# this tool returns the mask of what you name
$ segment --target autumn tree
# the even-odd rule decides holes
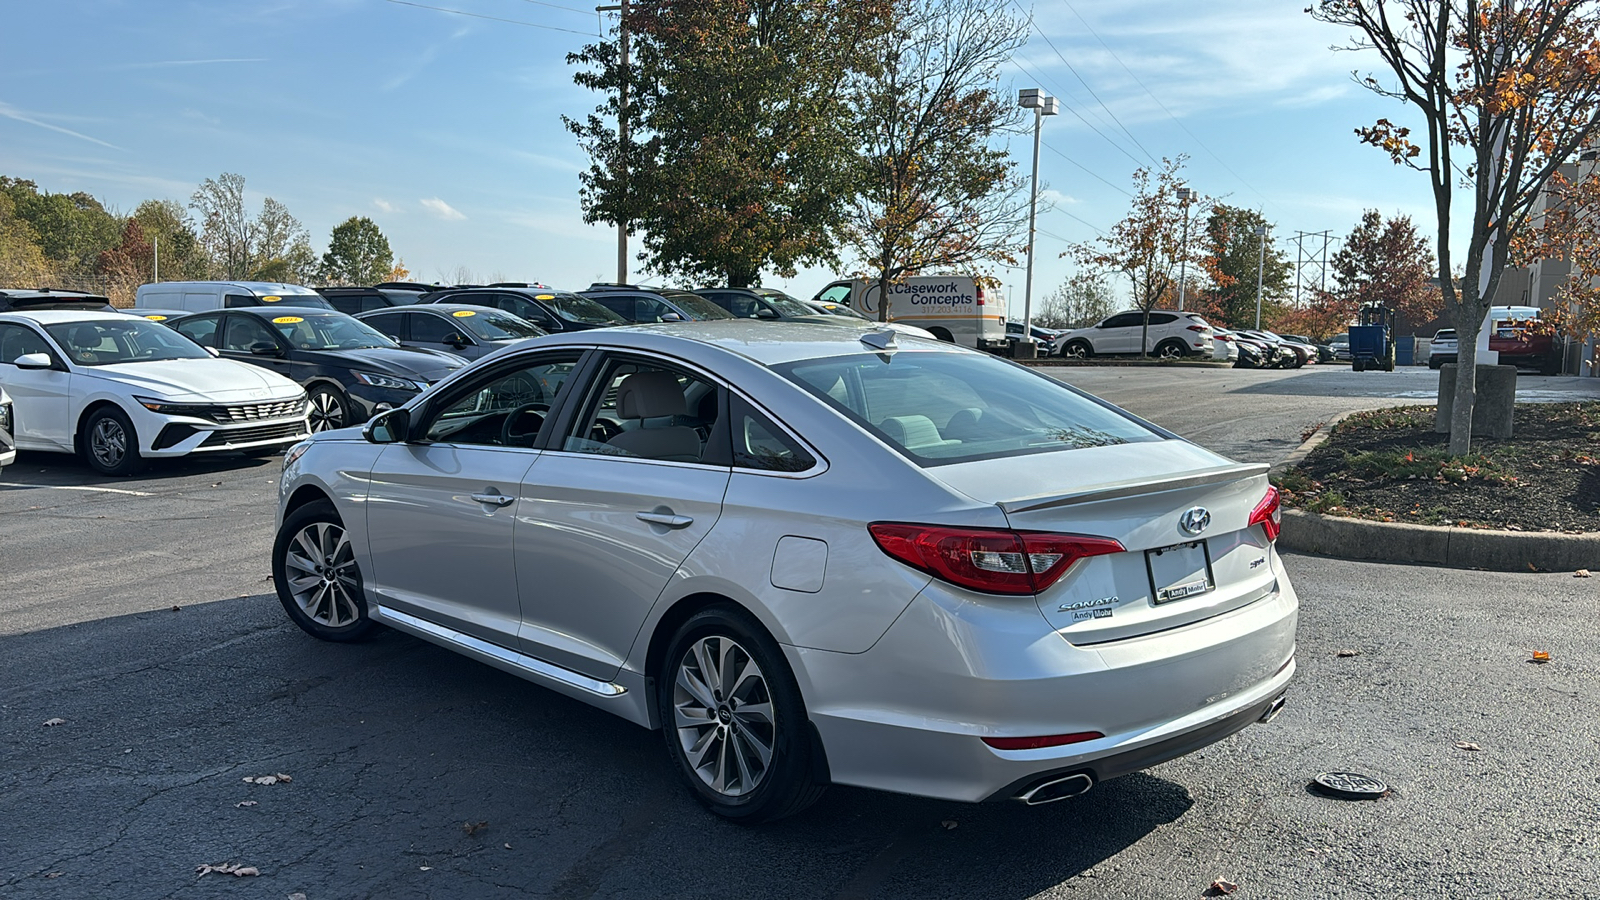
[[[1117,298],[1105,274],[1095,269],[1081,268],[1062,283],[1045,295],[1033,317],[1033,324],[1046,328],[1069,329],[1084,327],[1097,323],[1116,311]]]
[[[1519,235],[1528,228],[1537,198],[1561,166],[1600,130],[1600,0],[1320,0],[1308,10],[1319,20],[1350,29],[1356,36],[1345,49],[1376,52],[1387,70],[1385,79],[1358,76],[1358,82],[1379,95],[1405,103],[1425,124],[1420,144],[1411,139],[1411,128],[1383,119],[1355,130],[1361,141],[1387,152],[1394,162],[1428,175],[1435,205],[1437,265],[1446,314],[1458,332],[1460,349],[1451,424],[1450,453],[1469,453],[1475,398],[1478,333]],[[1468,225],[1464,278],[1453,281],[1452,227],[1456,219]],[[1453,210],[1458,190],[1464,193],[1470,212],[1463,216]]]
[[[1133,175],[1133,198],[1128,215],[1097,238],[1075,245],[1062,255],[1075,257],[1080,264],[1115,272],[1129,279],[1131,302],[1144,314],[1141,332],[1141,355],[1147,352],[1149,313],[1159,306],[1175,302],[1180,262],[1190,250],[1183,243],[1183,224],[1186,216],[1203,216],[1214,202],[1206,198],[1181,202],[1176,191],[1183,185],[1179,174],[1187,158],[1181,156],[1175,159],[1164,159],[1159,170],[1140,168]]]
[[[148,200],[139,204],[131,217],[143,230],[145,240],[151,244],[153,253],[152,268],[159,262],[159,276],[165,280],[202,280],[209,277],[211,264],[186,208],[180,202],[169,200]]]
[[[1554,315],[1570,338],[1580,339],[1600,334],[1600,139],[1580,156],[1579,162],[1558,171],[1547,188],[1543,207],[1533,221],[1533,226],[1513,246],[1513,265],[1529,265],[1538,260],[1557,261],[1567,264],[1568,274],[1557,289]]]
[[[1438,316],[1442,306],[1442,294],[1432,282],[1435,272],[1435,259],[1428,240],[1420,234],[1409,216],[1398,215],[1385,220],[1377,210],[1366,210],[1361,219],[1329,262],[1337,285],[1324,305],[1335,305],[1348,322],[1365,304],[1378,303],[1393,309],[1403,321],[1414,326],[1431,321]]]
[[[846,200],[844,239],[882,286],[928,271],[957,270],[980,276],[994,263],[1015,261],[1026,219],[1028,194],[1002,138],[1019,127],[1022,112],[999,80],[1001,69],[1027,40],[1028,20],[1013,15],[1004,0],[895,0],[891,32],[871,45],[879,66],[854,78],[850,91],[852,144],[860,153],[853,196]],[[888,301],[879,304],[879,319],[888,319]]]
[[[97,271],[103,282],[106,296],[120,305],[132,305],[137,287],[153,279],[154,247],[146,237],[145,230],[136,219],[130,218],[126,221],[119,246],[101,252],[97,262]]]
[[[1272,224],[1258,211],[1218,203],[1210,210],[1197,252],[1207,285],[1201,292],[1201,309],[1218,322],[1232,328],[1249,329],[1261,327],[1256,316],[1259,307],[1263,321],[1273,321],[1281,314],[1282,301],[1289,292],[1293,267],[1286,254],[1277,245],[1272,233]],[[1267,228],[1266,240],[1256,233],[1258,226]],[[1258,279],[1261,285],[1258,305]]]
[[[327,284],[368,286],[386,280],[396,265],[388,239],[369,217],[352,217],[332,228],[327,249],[321,260],[320,277]]]
[[[873,61],[875,43],[887,25],[890,0],[849,3],[826,0],[701,0],[695,3],[637,3],[626,14],[633,59],[624,72],[615,40],[592,44],[567,59],[588,68],[574,76],[579,84],[605,93],[609,99],[585,120],[563,119],[593,160],[580,177],[585,222],[621,223],[643,233],[647,269],[688,280],[748,286],[767,268],[791,278],[801,265],[833,264],[854,155],[845,89],[851,77]],[[623,143],[613,122],[625,112],[631,132]]]
[[[201,221],[201,241],[213,261],[213,276],[221,280],[307,281],[314,277],[318,262],[309,242],[309,233],[283,204],[270,197],[265,198],[258,213],[252,216],[246,207],[244,176],[225,172],[217,179],[206,179],[192,196],[190,206],[199,213]]]

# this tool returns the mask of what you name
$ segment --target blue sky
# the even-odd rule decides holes
[[[598,98],[573,84],[565,55],[593,38],[602,21],[580,0],[426,0],[440,6],[531,25],[468,17],[382,0],[261,0],[255,3],[152,0],[12,1],[0,13],[9,41],[0,69],[0,174],[30,178],[52,191],[86,190],[125,212],[150,197],[185,201],[200,181],[226,171],[245,175],[253,203],[272,195],[306,224],[320,253],[332,226],[352,215],[372,216],[418,279],[448,279],[457,271],[576,287],[615,276],[615,232],[582,224],[577,175],[587,162],[559,118],[589,112]],[[1103,137],[1067,110],[1045,123],[1041,170],[1051,208],[1040,212],[1036,298],[1071,274],[1064,241],[1085,240],[1126,214],[1130,173],[1151,158],[1187,154],[1190,186],[1233,204],[1262,208],[1280,237],[1297,230],[1348,233],[1365,207],[1411,214],[1428,235],[1433,230],[1426,179],[1357,144],[1351,129],[1383,115],[1404,122],[1405,110],[1353,86],[1348,72],[1372,67],[1376,58],[1328,50],[1346,36],[1281,0],[1040,0],[1031,8],[1037,30],[1005,74],[1009,89],[1043,87],[1097,128]],[[835,273],[809,270],[791,281],[768,276],[766,282],[808,297]],[[1023,272],[999,272],[1020,308]],[[1026,172],[1032,142],[1019,135],[1011,149]]]

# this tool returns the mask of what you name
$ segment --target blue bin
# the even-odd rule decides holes
[[[1415,346],[1416,340],[1415,336],[1397,337],[1395,344],[1397,366],[1408,366],[1415,365]]]

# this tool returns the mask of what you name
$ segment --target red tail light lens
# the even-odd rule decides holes
[[[1060,735],[1016,738],[984,737],[982,741],[993,748],[1001,750],[1027,750],[1066,745],[1099,739],[1105,737],[1103,733],[1091,731]]]
[[[878,546],[891,557],[954,584],[980,592],[1005,595],[1027,595],[1041,592],[1057,581],[1077,559],[1124,551],[1120,542],[1105,538],[993,529],[967,529],[899,523],[874,523],[868,528]]]
[[[1249,519],[1248,525],[1262,524],[1269,542],[1276,540],[1281,532],[1281,515],[1280,496],[1278,490],[1274,487],[1269,486],[1266,495],[1257,505],[1252,512]]]
[[[1199,325],[1191,325],[1187,326],[1187,330],[1204,333],[1210,331],[1209,326]]]

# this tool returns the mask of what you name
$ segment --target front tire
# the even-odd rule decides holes
[[[753,617],[739,608],[718,605],[699,611],[680,626],[669,644],[657,682],[657,705],[669,754],[696,799],[714,813],[741,824],[761,824],[796,814],[815,802],[826,787],[815,776],[818,762],[811,736],[811,727],[797,684],[777,644]]]
[[[321,499],[302,506],[287,516],[276,538],[273,555],[273,575],[277,594],[290,619],[307,633],[322,640],[347,643],[367,637],[376,626],[369,616],[360,572],[349,537],[333,504]]]
[[[119,408],[107,406],[95,411],[84,424],[82,449],[85,459],[94,470],[103,475],[118,477],[130,476],[143,467],[144,461],[140,454],[138,437],[129,417]]]
[[[1074,340],[1069,342],[1062,348],[1061,355],[1066,358],[1083,359],[1091,358],[1094,354],[1091,346],[1086,340]]]
[[[316,433],[345,427],[353,423],[351,402],[346,394],[338,389],[325,385],[318,385],[311,388],[308,394],[308,413],[311,432]]]

